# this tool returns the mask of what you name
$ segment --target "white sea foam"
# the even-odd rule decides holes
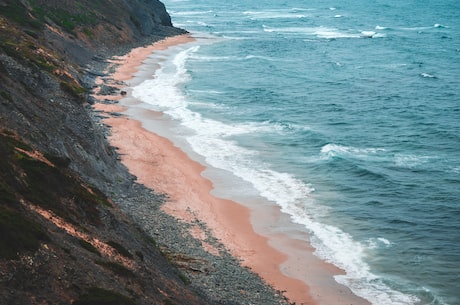
[[[280,33],[289,34],[297,34],[315,36],[319,38],[331,39],[346,38],[377,38],[386,37],[386,34],[380,33],[373,31],[362,31],[360,32],[352,30],[340,30],[336,28],[326,27],[321,26],[319,27],[272,27],[264,25],[262,29],[266,32]]]
[[[369,249],[388,248],[392,246],[392,244],[388,239],[381,237],[377,237],[379,238],[371,238],[366,241],[367,245],[367,246]]]
[[[336,144],[327,144],[321,148],[321,155],[327,158],[336,157],[340,157],[355,158],[362,159],[375,158],[380,156],[385,157],[386,150],[382,148],[360,148],[344,146]]]
[[[190,58],[197,61],[210,62],[217,61],[215,62],[229,61],[240,60],[243,58],[232,56],[206,56],[198,55],[194,55]]]
[[[300,209],[294,210],[291,205],[289,208],[283,210],[293,215],[292,220],[303,225],[311,231],[312,235],[311,243],[316,249],[316,254],[322,258],[346,271],[346,275],[339,275],[335,276],[336,281],[350,288],[357,295],[367,299],[376,305],[383,304],[401,305],[416,304],[419,300],[415,296],[407,295],[391,289],[376,275],[371,272],[369,266],[365,263],[366,249],[370,247],[353,240],[352,236],[342,231],[336,227],[317,222],[311,219],[307,214],[307,212]],[[385,243],[383,240],[379,242]]]
[[[195,23],[201,26],[209,27],[212,26],[207,23],[202,21],[198,21]]]
[[[248,36],[238,36],[231,33],[233,32],[215,32],[216,35],[220,35],[222,38],[230,40],[249,40],[253,39],[252,37]]]
[[[437,78],[435,75],[427,73],[421,73],[420,76],[422,76],[424,78]]]
[[[194,89],[189,91],[192,91],[190,92],[204,93],[208,94],[219,95],[224,94],[224,91],[214,90],[211,89],[207,90],[200,90]]]
[[[194,55],[190,57],[192,60],[204,62],[216,62],[235,61],[239,61],[255,59],[261,59],[267,61],[279,61],[279,59],[277,58],[270,57],[266,56],[252,55],[248,55],[239,57],[235,56],[210,56]]]
[[[308,17],[306,16],[308,15],[289,12],[271,11],[256,11],[258,12],[250,11],[245,11],[247,12],[243,12],[243,14],[248,16],[253,20],[274,19],[296,19],[303,18]]]
[[[426,156],[422,156],[406,154],[395,154],[394,157],[394,162],[396,166],[403,168],[415,168],[427,163],[434,159],[434,157]]]
[[[246,11],[242,13],[247,16],[253,20],[276,19],[296,19],[305,18],[311,16],[307,12],[313,9],[297,8],[290,8],[286,9],[267,10],[255,11]]]
[[[335,277],[337,281],[349,287],[358,295],[370,300],[374,304],[414,304],[418,299],[395,291],[387,286],[375,275],[370,272],[370,268],[365,262],[366,250],[370,246],[354,240],[352,236],[336,227],[320,222],[318,216],[327,213],[325,208],[316,204],[311,195],[314,190],[312,186],[298,179],[291,174],[272,170],[269,164],[262,163],[258,157],[259,153],[239,146],[230,136],[249,133],[274,132],[272,128],[278,126],[281,131],[286,129],[282,124],[271,124],[273,122],[228,124],[203,117],[200,113],[194,112],[189,109],[190,104],[180,88],[189,78],[185,63],[200,48],[196,46],[179,50],[177,54],[169,54],[173,60],[161,62],[162,67],[156,71],[154,79],[145,81],[133,89],[134,96],[167,114],[185,128],[181,133],[194,151],[202,156],[210,166],[228,171],[250,184],[260,195],[280,206],[282,211],[290,215],[293,222],[303,225],[312,235],[311,241],[316,250],[316,254],[325,260],[345,270],[346,274]],[[364,157],[385,151],[377,148],[354,148],[329,143],[320,150],[325,156],[348,155]],[[383,238],[377,238],[376,242],[386,245],[390,242]]]
[[[270,62],[276,61],[280,61],[280,59],[266,56],[252,55],[248,55],[244,58],[249,60],[252,59],[259,59],[267,61],[272,61]]]
[[[379,38],[386,37],[386,34],[378,33],[374,31],[363,31],[361,32],[362,36],[362,37],[367,38]]]
[[[322,38],[332,39],[341,38],[359,38],[359,35],[354,33],[342,32],[336,29],[319,29],[314,33],[317,37]]]
[[[214,12],[210,10],[206,11],[182,11],[178,12],[174,11],[169,12],[172,14],[170,15],[183,16],[191,16],[204,15],[209,14]]]
[[[333,158],[338,158],[353,159],[384,163],[402,168],[417,168],[438,159],[436,157],[430,156],[412,155],[408,154],[394,153],[383,148],[361,148],[338,145],[339,144],[327,144],[321,148],[319,159],[312,159],[312,162],[324,160],[329,160]]]
[[[377,33],[373,31],[362,31],[361,33],[364,37],[371,38]]]
[[[319,38],[333,39],[340,38],[359,38],[362,36],[357,33],[345,31],[341,31],[335,28],[323,27],[293,27],[275,28],[264,26],[264,31],[269,32],[273,32],[291,34],[301,34],[315,36]]]
[[[428,26],[424,26],[426,27],[403,27],[397,28],[398,30],[411,31],[420,31],[432,29],[434,27]]]
[[[196,102],[190,102],[189,104],[192,106],[201,107],[199,108],[217,109],[228,109],[228,107],[221,104],[214,103],[208,102],[202,102],[198,101]],[[208,92],[205,93],[209,95],[214,93]],[[196,90],[195,92],[197,92]]]

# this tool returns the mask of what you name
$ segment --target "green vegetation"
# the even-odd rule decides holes
[[[180,272],[178,272],[178,276],[181,281],[185,284],[187,285],[191,283],[190,279],[184,274]]]
[[[53,62],[46,60],[48,59],[42,56],[32,56],[28,58],[39,67],[48,72],[54,72],[57,68],[57,66],[52,63]]]
[[[44,157],[56,166],[60,168],[67,168],[69,165],[71,161],[69,158],[57,156],[49,153],[45,153],[44,156]]]
[[[95,263],[106,268],[110,270],[114,273],[120,276],[124,277],[131,278],[135,277],[135,274],[131,270],[120,264],[115,262],[111,262],[98,260],[99,261],[95,261]]]
[[[142,252],[138,251],[135,252],[135,253],[138,258],[142,261],[144,260],[144,256]]]
[[[75,28],[79,26],[91,26],[96,24],[98,19],[96,13],[88,9],[77,2],[68,6],[63,5],[59,6],[47,3],[43,1],[30,0],[30,7],[25,7],[20,1],[12,0],[6,0],[0,11],[0,14],[22,26],[30,27],[36,29],[42,29],[46,23],[50,20],[60,27],[64,30],[74,34]]]
[[[4,99],[10,102],[14,101],[12,99],[12,98],[9,93],[8,93],[4,91],[0,91],[0,96]]]
[[[120,244],[114,241],[108,241],[107,244],[114,248],[120,254],[128,258],[132,259],[133,257],[133,255],[124,247]]]
[[[39,36],[36,32],[29,30],[24,30],[25,33],[33,38],[38,39],[39,37]]]
[[[52,50],[44,50],[39,47],[36,40],[39,35],[33,31],[27,30],[22,31],[12,26],[0,16],[0,36],[9,37],[4,39],[0,39],[0,48],[9,56],[20,62],[28,61],[30,65],[34,65],[42,69],[51,73],[60,67],[60,64],[58,59]]]
[[[59,72],[65,69],[65,63],[56,52],[43,45],[39,40],[42,35],[41,30],[45,23],[51,20],[64,29],[64,30],[73,32],[77,25],[86,36],[91,37],[93,34],[90,29],[96,23],[97,19],[94,13],[87,12],[81,8],[74,15],[65,10],[73,11],[72,7],[50,5],[43,1],[29,1],[31,5],[27,8],[19,1],[8,0],[6,4],[1,6],[0,13],[0,49],[12,58],[21,63],[36,70],[46,71],[56,78],[60,85],[61,89],[82,102],[85,93],[88,91],[75,80],[67,74]],[[39,29],[27,25],[32,22],[34,24],[41,23]],[[7,95],[2,92],[1,97],[10,100]]]
[[[37,224],[26,218],[19,213],[7,207],[0,206],[0,257],[6,259],[16,259],[21,252],[28,251],[36,251],[39,247],[41,241],[48,241],[49,239],[41,227]]]
[[[23,5],[20,1],[7,1],[6,5],[4,5],[0,11],[0,15],[2,15],[7,18],[23,26],[27,26],[32,27],[37,29],[41,29],[43,27],[43,23],[36,19],[31,17],[27,9]]]
[[[4,205],[14,206],[15,205],[19,202],[11,189],[7,184],[0,181],[0,203]]]
[[[73,3],[68,3],[68,6],[61,6],[51,5],[42,1],[31,0],[32,8],[31,14],[42,22],[46,22],[46,18],[52,21],[66,31],[73,33],[76,27],[82,26],[95,25],[97,22],[97,14],[90,10],[89,11],[87,6],[83,6],[82,4],[77,2]]]
[[[130,15],[130,19],[133,24],[139,29],[141,28],[141,25],[139,21],[132,15]]]
[[[37,250],[41,242],[49,240],[42,227],[30,218],[25,216],[21,210],[20,204],[17,198],[18,179],[19,175],[16,170],[15,165],[11,164],[15,152],[14,147],[27,151],[33,150],[30,146],[16,139],[13,134],[6,131],[0,133],[0,172],[0,258],[9,259],[16,259],[22,253],[26,251],[33,251]]]
[[[6,131],[2,133],[0,131],[0,156],[2,156],[0,159],[0,205],[6,205],[10,207],[16,207],[19,203],[16,197],[17,190],[18,186],[18,179],[14,179],[19,174],[15,169],[13,164],[11,164],[11,160],[14,154],[14,148],[16,147],[26,151],[30,151],[32,147],[22,142],[17,140],[14,135]]]
[[[48,164],[32,158],[20,152],[16,152],[16,161],[21,167],[25,173],[24,178],[25,185],[21,191],[22,195],[29,201],[39,205],[44,208],[52,211],[59,216],[74,224],[80,224],[79,220],[82,216],[94,225],[100,225],[101,222],[97,206],[101,204],[111,206],[102,192],[86,187],[74,177],[63,172],[59,168],[50,166]],[[63,202],[65,202],[74,208],[63,209]]]
[[[71,215],[68,215],[68,211],[62,209],[62,199],[71,194],[72,189],[77,182],[64,175],[56,168],[52,167],[45,163],[30,157],[24,153],[16,152],[15,159],[16,159],[16,163],[20,165],[24,172],[23,179],[25,180],[21,192],[27,200],[44,208],[52,211],[57,215],[69,221],[73,221]],[[93,206],[93,211],[90,213],[98,214],[97,210]],[[97,220],[97,215],[92,215],[92,220]]]
[[[82,31],[86,36],[90,38],[94,37],[94,33],[88,28],[84,28]]]
[[[164,305],[174,305],[177,304],[172,301],[173,300],[168,299],[164,299],[163,302]]]
[[[90,289],[86,294],[82,295],[79,299],[72,303],[74,305],[136,305],[136,302],[130,298],[121,294],[103,289],[94,287]]]
[[[151,244],[152,246],[157,247],[157,243],[155,239],[149,235],[144,232],[140,230],[139,229],[136,233],[137,237],[141,239],[147,243]]]
[[[58,166],[54,167],[30,156],[25,152],[34,152],[31,147],[6,132],[0,131],[0,175],[0,205],[6,205],[16,209],[20,206],[16,198],[18,193],[25,200],[52,212],[56,215],[73,224],[80,226],[87,222],[93,225],[98,226],[102,224],[98,206],[112,207],[106,196],[98,189],[84,185],[67,167],[70,160],[50,154],[46,154],[47,159]]]
[[[2,151],[6,154],[11,155],[12,152],[15,147],[19,148],[25,151],[29,151],[29,152],[33,150],[31,146],[15,138],[13,133],[9,133],[8,131],[5,131],[4,134],[0,134],[0,139],[4,145],[8,147],[4,150],[3,148]],[[7,153],[6,149],[7,150],[9,151]]]
[[[77,195],[79,199],[78,202],[81,202],[83,204],[89,204],[93,206],[101,205],[102,206],[109,207],[109,208],[113,207],[111,203],[108,200],[108,199],[103,192],[96,188],[94,188],[86,187],[81,184],[74,184],[72,191],[75,195]]]
[[[60,84],[61,89],[69,93],[75,97],[80,98],[81,98],[83,94],[87,92],[86,89],[81,86],[81,85],[74,82],[68,81],[62,81]]]
[[[81,247],[82,247],[86,250],[93,253],[98,254],[96,255],[101,256],[100,252],[91,244],[88,242],[82,239],[79,239],[78,241]]]

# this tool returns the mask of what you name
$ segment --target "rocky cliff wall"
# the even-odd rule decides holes
[[[133,46],[143,41],[150,42],[185,32],[172,26],[171,20],[162,3],[155,0],[84,0],[80,1],[60,0],[0,0],[0,127],[14,130],[22,137],[41,150],[61,157],[68,160],[71,167],[93,183],[123,181],[127,174],[116,160],[116,156],[112,148],[108,146],[101,128],[93,120],[88,105],[87,92],[90,90],[92,79],[104,65],[104,59],[112,55],[125,53]]]
[[[0,0],[0,304],[99,304],[209,304],[207,300],[187,285],[187,279],[160,250],[153,239],[129,219],[105,194],[124,198],[133,184],[133,178],[117,160],[116,154],[105,138],[105,129],[98,124],[90,107],[88,94],[94,77],[105,66],[104,59],[110,56],[127,52],[132,46],[184,32],[173,27],[163,5],[157,1],[93,0],[89,1],[45,0]],[[151,194],[148,203],[158,206],[161,202],[159,195]]]

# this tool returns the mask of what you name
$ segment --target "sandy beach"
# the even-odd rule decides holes
[[[168,139],[160,136],[147,129],[143,121],[147,118],[156,119],[162,115],[146,109],[142,119],[126,115],[113,115],[113,113],[123,113],[127,106],[121,101],[117,104],[95,103],[94,110],[104,112],[106,117],[103,122],[111,128],[110,143],[118,149],[122,162],[136,178],[138,182],[160,193],[167,194],[168,198],[163,208],[165,212],[185,222],[192,224],[196,221],[204,222],[215,237],[221,241],[243,264],[258,274],[269,284],[283,293],[292,302],[299,304],[370,304],[364,300],[356,296],[346,287],[335,282],[333,276],[342,273],[339,269],[322,261],[313,254],[314,250],[308,242],[308,234],[297,232],[297,236],[289,236],[284,233],[271,232],[268,223],[289,223],[289,218],[281,213],[277,207],[265,207],[250,209],[242,203],[216,197],[212,195],[213,183],[202,175],[205,166],[195,161]],[[125,89],[122,83],[132,79],[138,69],[152,52],[166,49],[171,46],[195,41],[189,34],[166,39],[149,46],[133,49],[129,54],[112,59],[117,71],[110,76],[119,89],[127,90],[129,97],[129,88]],[[202,246],[211,254],[219,257],[219,250],[205,241],[206,232],[199,226],[194,226],[191,233],[194,237],[202,240]],[[101,99],[120,100],[126,95],[97,97]]]

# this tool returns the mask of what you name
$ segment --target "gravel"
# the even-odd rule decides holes
[[[186,282],[216,304],[232,305],[237,304],[261,304],[265,305],[290,304],[280,291],[277,291],[263,281],[260,276],[253,272],[248,267],[243,267],[238,259],[232,255],[221,242],[213,237],[206,225],[198,220],[191,224],[182,222],[162,211],[161,206],[167,199],[167,195],[157,193],[136,182],[132,175],[126,172],[122,182],[109,185],[99,185],[100,188],[105,190],[123,212],[134,220],[146,233],[150,235],[167,258],[180,269]],[[103,71],[107,66],[107,62],[104,58],[125,54],[138,45],[121,46],[118,50],[105,50],[100,54],[94,56],[91,63],[87,66],[84,78],[88,86],[93,86],[95,78],[99,75],[104,75]],[[199,226],[206,234],[206,242],[219,251],[219,255],[213,255],[204,249],[201,241],[193,237],[190,232],[191,226]],[[96,111],[90,115],[103,130],[105,135],[110,134],[110,129],[101,123],[100,116]],[[118,94],[118,90],[112,90],[108,85],[103,85],[104,93]],[[143,45],[150,44],[152,40],[139,43]],[[111,77],[105,77],[105,81],[109,81]]]

